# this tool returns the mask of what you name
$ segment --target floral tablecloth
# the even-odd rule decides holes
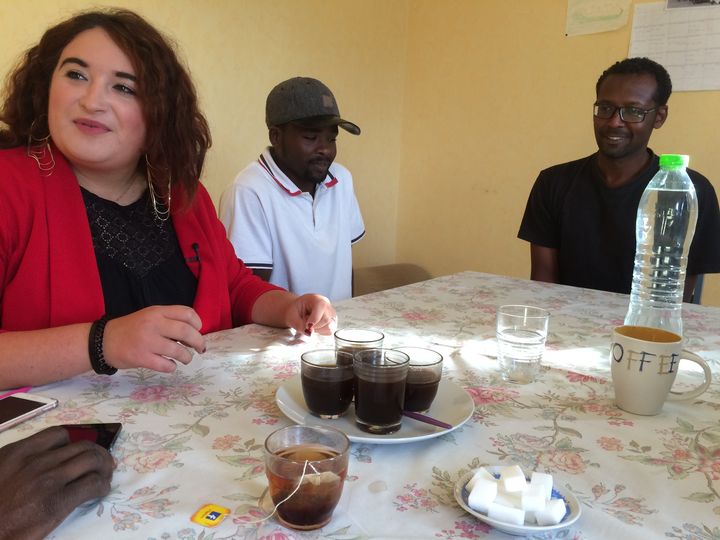
[[[73,513],[53,534],[51,538],[204,539],[244,538],[281,540],[287,538],[510,538],[475,519],[457,505],[452,494],[455,479],[480,465],[519,464],[525,469],[553,473],[555,481],[580,499],[583,514],[573,526],[555,534],[558,538],[601,539],[665,538],[715,540],[720,539],[720,309],[685,304],[683,314],[688,348],[710,361],[714,375],[713,385],[700,399],[666,404],[662,413],[654,417],[637,417],[615,408],[609,373],[608,348],[612,327],[622,323],[628,296],[466,272],[338,303],[339,325],[383,329],[387,345],[425,345],[444,353],[445,377],[465,388],[476,404],[472,418],[459,429],[434,439],[396,445],[352,444],[349,470],[342,498],[330,524],[317,531],[300,533],[281,527],[260,502],[266,487],[261,444],[272,430],[290,423],[276,406],[275,391],[298,371],[300,354],[305,350],[332,345],[331,338],[295,339],[290,332],[253,325],[209,335],[208,351],[169,376],[135,369],[109,377],[89,374],[32,391],[60,399],[60,407],[0,435],[0,446],[50,425],[85,422],[123,422],[123,432],[113,452],[118,462],[110,495]],[[550,333],[541,376],[534,384],[518,386],[503,382],[498,375],[494,334],[495,308],[505,303],[528,303],[551,311]],[[189,517],[206,502],[229,507],[233,512],[216,528],[204,528],[191,522]]]

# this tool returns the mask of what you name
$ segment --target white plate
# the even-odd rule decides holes
[[[448,433],[464,424],[474,413],[474,402],[464,389],[451,381],[441,380],[436,397],[427,415],[452,425],[452,429],[444,429],[403,416],[401,428],[397,432],[384,435],[371,434],[360,430],[356,425],[353,404],[345,415],[337,419],[323,419],[309,414],[303,395],[299,374],[286,380],[276,391],[276,402],[280,409],[289,419],[298,424],[331,426],[344,432],[352,442],[360,442],[376,444],[399,444],[433,438]]]
[[[470,508],[468,504],[468,491],[464,488],[474,474],[474,470],[467,473],[456,482],[454,490],[455,498],[462,508],[480,520],[503,532],[514,535],[530,535],[556,531],[569,526],[581,516],[581,508],[578,500],[571,492],[555,485],[552,492],[552,499],[564,499],[566,506],[566,514],[561,522],[555,525],[542,526],[536,525],[516,525],[498,521]],[[498,478],[502,466],[486,466],[486,470]]]

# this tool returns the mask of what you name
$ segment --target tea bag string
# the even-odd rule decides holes
[[[300,489],[303,479],[305,478],[308,466],[316,473],[320,474],[319,473],[309,460],[305,460],[302,473],[300,478],[299,478],[297,486],[294,487],[293,491],[282,500],[275,505],[271,513],[261,519],[247,522],[245,523],[252,524],[260,523],[269,519],[276,513],[280,505],[287,501]]]

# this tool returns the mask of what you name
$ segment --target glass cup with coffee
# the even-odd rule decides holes
[[[312,414],[324,419],[331,419],[338,418],[346,412],[353,400],[354,388],[354,381],[353,358],[352,354],[346,351],[330,349],[321,349],[306,352],[301,355],[301,384],[304,398],[308,409]]]
[[[409,356],[404,352],[391,349],[376,348],[361,350],[354,355],[355,386],[355,408],[356,424],[361,430],[376,434],[387,434],[392,433],[400,429],[404,402],[404,397],[409,361]]]
[[[269,484],[269,494],[276,508],[279,520],[282,524],[295,529],[308,530],[320,528],[328,523],[340,498],[347,473],[350,443],[346,435],[341,431],[327,427],[296,425],[278,429],[266,438],[264,448],[266,473]]]
[[[405,353],[410,357],[405,391],[404,410],[416,412],[427,412],[436,396],[442,375],[443,356],[438,352],[430,349],[419,347],[399,347],[394,349]]]
[[[350,352],[352,354],[364,349],[373,348],[379,348],[383,346],[384,335],[381,331],[352,328],[337,330],[334,334],[336,349]]]

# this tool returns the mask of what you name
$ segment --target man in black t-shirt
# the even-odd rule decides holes
[[[645,188],[659,168],[658,157],[647,147],[652,131],[661,127],[668,116],[667,102],[671,92],[671,78],[662,66],[646,58],[630,58],[616,63],[604,72],[597,82],[594,109],[594,128],[598,151],[590,156],[543,170],[538,177],[530,194],[518,237],[531,243],[531,279],[624,293],[630,293],[635,252],[635,221],[639,202]],[[714,188],[705,177],[695,171],[687,169],[698,195],[698,221],[689,253],[684,295],[686,302],[691,297],[698,275],[720,272],[720,211]]]

